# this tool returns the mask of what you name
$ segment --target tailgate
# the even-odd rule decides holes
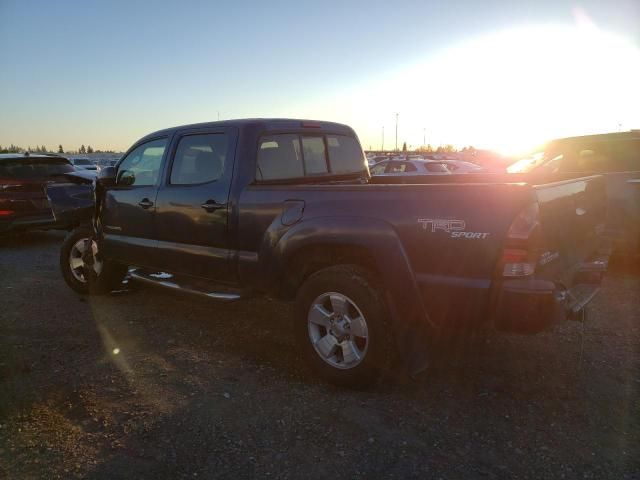
[[[543,240],[542,249],[535,277],[558,281],[569,287],[581,280],[582,274],[606,268],[606,263],[601,256],[607,253],[602,236],[606,215],[606,185],[603,176],[588,177],[541,185],[533,186],[539,206]]]

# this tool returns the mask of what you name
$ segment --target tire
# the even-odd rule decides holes
[[[372,274],[363,268],[353,265],[340,265],[323,269],[311,275],[297,291],[294,330],[297,342],[304,358],[314,371],[326,381],[343,387],[356,388],[366,387],[376,383],[382,374],[390,369],[394,358],[393,336],[390,328],[383,292],[377,285]]]
[[[98,262],[99,267],[93,268],[86,264],[87,255],[84,250],[91,244],[92,229],[88,227],[77,227],[66,236],[61,249],[59,262],[63,277],[68,286],[78,293],[83,294],[105,294],[116,288],[123,280],[127,272],[126,266],[109,261]],[[96,261],[95,256],[91,256],[89,260]]]

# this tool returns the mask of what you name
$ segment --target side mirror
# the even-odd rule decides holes
[[[98,183],[102,186],[106,188],[114,186],[116,183],[116,174],[117,172],[115,167],[102,167],[97,173],[96,179]]]
[[[135,182],[135,173],[129,170],[121,170],[118,174],[116,180],[116,184],[120,186],[132,186]]]

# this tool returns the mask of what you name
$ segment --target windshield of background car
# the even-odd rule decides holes
[[[62,159],[58,160],[46,159],[42,160],[36,159],[17,159],[8,161],[0,161],[0,177],[9,178],[33,178],[53,176],[75,171],[73,167],[68,161]]]

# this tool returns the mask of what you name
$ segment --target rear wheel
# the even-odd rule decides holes
[[[355,388],[366,386],[376,382],[382,373],[390,367],[393,354],[393,336],[388,326],[387,310],[383,300],[383,294],[370,273],[358,266],[342,265],[320,270],[308,278],[299,290],[296,301],[295,331],[297,340],[305,359],[320,376],[332,383]]]
[[[81,294],[103,294],[115,289],[123,280],[127,272],[127,267],[113,262],[100,260],[98,253],[97,244],[92,238],[92,230],[87,227],[78,227],[69,233],[63,243],[60,254],[60,266],[64,280],[72,289]]]

